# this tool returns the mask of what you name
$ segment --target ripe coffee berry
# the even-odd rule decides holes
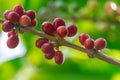
[[[17,35],[16,30],[14,29],[9,32],[8,33],[8,37],[15,35]]]
[[[19,4],[18,4],[14,7],[14,11],[20,15],[21,17],[24,13],[24,8]]]
[[[62,52],[60,51],[56,51],[55,54],[55,62],[58,64],[62,64],[64,61],[64,57]]]
[[[85,40],[84,45],[86,49],[93,49],[94,47],[94,40],[90,38],[89,38]]]
[[[77,32],[77,28],[76,25],[72,24],[70,24],[67,28],[68,33],[67,36],[70,37],[74,36]]]
[[[37,38],[35,45],[36,43],[36,47],[41,48],[41,47],[43,44],[48,42],[48,39],[44,38],[39,38],[38,40]]]
[[[2,25],[2,29],[4,32],[8,32],[12,30],[14,26],[15,25],[8,20],[7,20],[5,21],[4,21]]]
[[[97,38],[99,39],[95,40],[95,48],[98,50],[104,49],[106,46],[106,40],[103,38]]]
[[[79,41],[83,46],[85,41],[85,40],[89,38],[90,38],[88,34],[84,33],[83,33],[79,35]]]
[[[53,22],[54,27],[55,31],[59,26],[65,26],[65,23],[63,19],[59,17],[57,18],[55,18]]]
[[[45,54],[45,58],[48,59],[52,59],[54,57],[55,53],[55,51],[50,52],[52,53]]]
[[[34,20],[32,20],[29,26],[32,27],[36,26],[37,22],[35,18]]]
[[[14,22],[18,22],[19,20],[19,14],[13,11],[9,12],[9,13],[7,17],[8,19],[9,20],[14,23]]]
[[[51,43],[47,43],[49,42],[45,43],[41,46],[42,51],[46,54],[52,53],[54,49],[54,45]]]
[[[26,15],[24,15],[20,17],[19,21],[20,25],[24,27],[30,25],[31,21],[30,17]]]
[[[35,12],[32,10],[28,10],[26,13],[26,15],[30,17],[32,21],[34,18],[35,20],[36,15],[35,17]]]
[[[13,48],[14,48],[18,45],[19,41],[18,36],[14,35],[13,35],[9,37],[7,41],[7,46],[12,49]]]
[[[66,36],[67,34],[67,30],[65,26],[59,26],[56,31],[57,35],[62,38]]]
[[[50,22],[46,21],[48,22],[43,22],[42,25],[42,29],[45,33],[49,35],[53,35],[54,31],[55,31],[53,26]]]
[[[13,10],[6,10],[4,13],[5,20],[6,18],[8,21],[8,16],[7,18],[8,14]]]

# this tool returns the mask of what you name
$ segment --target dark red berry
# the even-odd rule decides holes
[[[41,48],[41,47],[44,43],[48,42],[48,39],[44,38],[39,38],[38,40],[37,38],[35,45],[36,43],[36,47]]]
[[[18,36],[14,35],[13,35],[9,37],[7,41],[7,46],[12,49],[13,48],[17,47],[17,46],[19,42]]]
[[[32,21],[34,18],[35,20],[36,15],[35,17],[35,12],[32,10],[28,10],[26,13],[26,15],[30,17]]]
[[[19,14],[15,13],[17,12],[12,11],[10,12],[9,13],[7,17],[8,19],[9,20],[14,23],[14,22],[18,22],[19,20]]]
[[[55,62],[58,64],[62,64],[64,61],[64,57],[62,52],[60,51],[56,51],[55,54]]]
[[[65,26],[65,23],[63,19],[59,17],[54,19],[53,23],[55,30],[60,26]]]
[[[65,26],[59,26],[56,31],[57,35],[62,38],[66,36],[67,34],[67,30]]]
[[[89,35],[85,33],[83,33],[79,35],[79,41],[83,46],[85,41],[85,40],[89,38]]]
[[[18,4],[16,6],[15,4],[14,11],[20,15],[21,17],[24,13],[24,7],[23,9],[22,5]]]
[[[33,20],[32,20],[29,26],[31,27],[35,27],[37,23],[36,19],[35,19]]]
[[[14,26],[15,25],[8,20],[7,20],[5,21],[4,21],[2,25],[2,29],[4,32],[8,32],[12,30]]]
[[[94,47],[94,40],[90,38],[89,38],[85,40],[84,45],[86,49],[93,49]]]
[[[53,51],[53,52],[45,54],[45,58],[48,59],[52,59],[54,57],[55,53],[55,51]]]
[[[9,37],[13,35],[17,35],[16,30],[14,29],[9,32],[8,33],[8,37]]]
[[[77,32],[77,28],[76,25],[72,24],[70,24],[67,28],[68,33],[67,36],[70,37],[74,36]]]
[[[44,43],[41,47],[42,50],[45,54],[50,53],[54,50],[54,45],[51,43]]]
[[[11,11],[12,13],[12,10],[6,10],[4,13],[5,20],[6,18],[8,21],[8,15]]]
[[[46,21],[48,22],[43,22],[42,25],[42,29],[46,34],[53,35],[54,31],[55,31],[53,26],[50,22]]]
[[[104,49],[106,47],[106,43],[107,44],[105,39],[103,38],[97,38],[99,39],[95,40],[95,48],[98,50]]]
[[[26,15],[24,15],[20,17],[19,21],[20,25],[24,27],[30,25],[31,21],[30,17]]]

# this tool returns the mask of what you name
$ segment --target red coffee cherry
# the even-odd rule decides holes
[[[30,17],[32,21],[34,18],[35,20],[36,15],[35,17],[35,12],[32,10],[28,10],[26,13],[26,15]]]
[[[24,27],[30,25],[31,21],[30,17],[26,15],[24,15],[20,17],[19,21],[20,25]]]
[[[54,27],[55,31],[59,26],[65,26],[65,23],[63,19],[59,17],[57,18],[55,18],[53,22]]]
[[[67,34],[67,30],[65,26],[59,26],[56,31],[57,35],[62,38],[66,36]]]
[[[7,46],[12,49],[13,48],[17,47],[17,46],[19,42],[18,36],[14,35],[13,35],[9,37],[7,41]]]
[[[4,32],[8,32],[12,30],[14,26],[15,25],[8,20],[7,20],[5,21],[4,21],[2,25],[2,29]]]
[[[15,35],[17,35],[16,30],[14,29],[9,32],[8,33],[8,37]]]
[[[12,11],[10,12],[9,13],[7,17],[8,19],[9,20],[14,23],[14,22],[18,22],[19,20],[19,14],[15,13],[17,12]]]
[[[54,45],[51,43],[44,43],[41,47],[42,50],[45,54],[50,53],[54,50]]]
[[[55,60],[56,64],[63,64],[64,60],[64,57],[62,52],[60,51],[56,51],[55,54],[54,58],[55,56]]]
[[[12,13],[12,10],[6,10],[4,13],[5,20],[6,18],[8,21],[8,15],[11,11]]]
[[[86,49],[93,49],[94,47],[94,40],[90,38],[89,38],[85,40],[84,45]]]
[[[104,49],[106,47],[106,43],[107,44],[105,39],[103,38],[97,38],[99,39],[95,40],[95,48],[98,50]]]
[[[55,51],[53,51],[53,52],[45,54],[45,58],[48,59],[52,59],[54,57],[55,53]]]
[[[55,30],[54,29],[53,25],[49,22],[47,21],[48,22],[43,22],[42,25],[42,29],[45,33],[49,35],[53,35]]]
[[[43,44],[48,42],[48,39],[44,38],[39,38],[38,40],[37,38],[35,45],[36,43],[36,47],[41,48],[41,47]]]
[[[18,4],[16,6],[15,4],[14,11],[20,15],[21,17],[24,13],[24,7],[23,9],[22,5]]]
[[[35,27],[37,23],[36,19],[35,19],[33,20],[32,20],[29,26],[31,27]]]
[[[76,25],[72,24],[70,24],[67,28],[68,33],[67,36],[70,37],[74,36],[77,32],[77,28]]]
[[[85,40],[89,38],[89,35],[85,33],[83,33],[79,35],[79,41],[83,46],[85,41]]]

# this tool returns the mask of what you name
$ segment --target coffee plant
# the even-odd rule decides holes
[[[106,39],[101,37],[95,40],[87,33],[83,33],[79,34],[78,39],[79,43],[80,41],[81,47],[78,43],[78,45],[73,44],[75,43],[71,43],[65,39],[67,38],[65,37],[71,37],[76,36],[78,29],[79,26],[78,26],[75,24],[74,23],[67,25],[65,20],[61,17],[55,17],[51,22],[47,20],[42,23],[40,27],[41,28],[43,32],[34,29],[34,28],[37,24],[36,15],[35,11],[31,10],[29,10],[25,11],[24,7],[22,5],[18,4],[14,6],[13,10],[7,10],[4,12],[4,16],[5,20],[0,19],[1,25],[2,23],[2,27],[1,27],[3,31],[8,33],[8,39],[6,43],[8,47],[12,49],[17,47],[17,46],[19,43],[19,34],[25,35],[24,34],[24,32],[28,32],[41,37],[36,40],[35,44],[37,48],[41,49],[45,58],[49,60],[52,59],[54,59],[55,63],[58,64],[63,64],[65,60],[64,53],[59,48],[59,47],[64,46],[72,48],[83,52],[87,53],[87,54],[89,58],[93,58],[95,57],[110,63],[120,66],[120,62],[108,56],[101,52],[102,49],[106,48],[107,44],[107,43]],[[105,6],[106,11],[108,14],[108,16],[111,16],[113,12],[114,13],[119,16],[120,14],[120,9],[115,7],[113,9],[112,5],[115,5],[111,2],[107,2]],[[97,3],[92,3],[90,4],[89,2],[89,5],[92,11],[96,11],[97,5]],[[82,17],[80,18],[85,19],[89,19],[84,12],[81,12]],[[91,18],[92,21],[98,21],[97,19]],[[75,20],[80,19],[75,17],[74,17]],[[92,4],[92,6],[90,5]]]

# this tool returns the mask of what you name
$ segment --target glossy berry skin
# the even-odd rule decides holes
[[[16,30],[14,29],[9,32],[8,33],[8,37],[15,35],[17,35]]]
[[[67,30],[65,26],[59,26],[56,31],[57,35],[62,38],[64,38],[67,34]]]
[[[14,11],[20,15],[21,17],[24,13],[24,8],[19,4],[17,4],[16,6],[15,4]]]
[[[52,59],[54,57],[55,53],[55,51],[52,52],[47,54],[45,54],[45,58],[48,59]]]
[[[35,45],[37,46],[35,47],[41,48],[41,47],[43,44],[48,42],[48,39],[44,38],[39,38],[38,40],[37,38]]]
[[[31,27],[35,27],[37,23],[36,19],[35,19],[33,20],[32,20],[29,26]]]
[[[65,23],[63,19],[59,17],[57,18],[55,18],[53,22],[54,27],[55,31],[59,26],[65,26]]]
[[[46,21],[48,22],[43,22],[42,25],[42,29],[45,33],[49,35],[53,35],[55,31],[53,26],[50,22]]]
[[[42,50],[45,54],[50,53],[54,50],[54,45],[51,43],[44,43],[41,47]]]
[[[8,17],[7,17],[10,12],[12,12],[12,10],[6,10],[4,13],[5,20],[6,18],[8,21]]]
[[[103,38],[97,38],[99,39],[95,40],[95,48],[98,50],[104,49],[106,47],[106,43],[107,44],[105,39]]]
[[[19,22],[21,26],[25,27],[29,25],[30,25],[31,21],[30,17],[26,15],[24,15],[20,17]]]
[[[77,28],[76,25],[72,24],[70,24],[67,28],[68,33],[67,36],[70,37],[74,36],[77,32]]]
[[[90,38],[89,38],[85,40],[84,45],[86,49],[93,49],[94,47],[94,40]]]
[[[64,57],[62,52],[60,51],[56,51],[55,54],[55,56],[54,56],[56,64],[60,64],[58,65],[63,64],[64,60]]]
[[[15,25],[8,20],[7,20],[5,21],[4,21],[2,25],[2,29],[4,32],[8,32],[12,30],[14,26]]]
[[[7,46],[12,49],[16,47],[17,47],[17,46],[19,42],[18,36],[14,35],[13,35],[9,37],[7,41]]]
[[[10,12],[9,13],[7,17],[8,19],[9,20],[14,23],[14,22],[18,22],[19,20],[19,14],[15,13],[17,12],[12,11]]]
[[[35,17],[35,12],[32,10],[28,10],[26,13],[26,15],[30,17],[32,21],[34,18],[35,20],[36,15]]]
[[[79,41],[83,46],[85,41],[85,40],[89,38],[89,35],[85,33],[83,33],[79,35]]]

